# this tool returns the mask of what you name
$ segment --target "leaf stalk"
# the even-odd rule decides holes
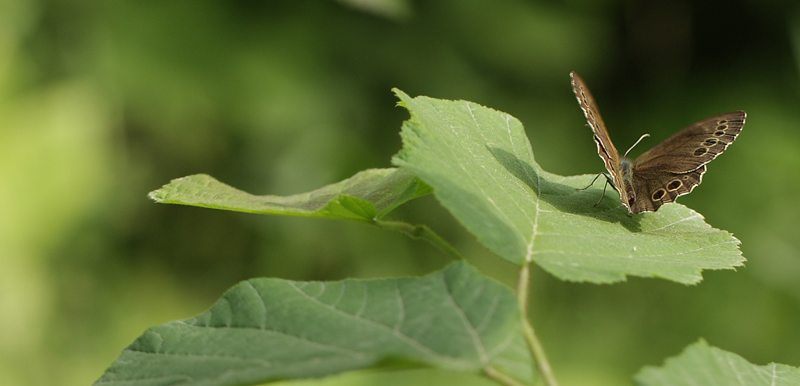
[[[517,287],[517,297],[519,304],[520,315],[523,332],[536,365],[540,372],[544,381],[546,386],[559,386],[546,355],[542,345],[536,335],[532,325],[528,319],[527,312],[528,299],[530,276],[530,263],[525,263],[521,269]]]
[[[487,377],[496,381],[506,386],[524,386],[523,384],[503,373],[491,366],[486,366],[484,369],[484,373]]]
[[[391,221],[375,220],[375,225],[379,227],[379,228],[391,230],[403,233],[413,238],[425,240],[429,242],[456,260],[464,260],[463,256],[453,247],[426,225],[413,225],[399,221]]]

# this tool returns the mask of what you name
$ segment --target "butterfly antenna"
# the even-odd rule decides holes
[[[627,154],[639,143],[645,138],[650,136],[650,135],[646,133],[647,134],[643,134],[631,147],[624,153],[623,157],[627,157]]]

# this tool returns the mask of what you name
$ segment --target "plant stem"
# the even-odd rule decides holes
[[[487,377],[507,386],[523,386],[523,384],[508,376],[491,366],[484,367],[484,372]]]
[[[462,260],[463,256],[453,247],[429,228],[428,226],[422,225],[412,225],[404,222],[396,221],[388,221],[376,220],[374,224],[380,228],[397,231],[405,234],[413,238],[426,240],[452,257],[457,260]]]
[[[527,263],[522,266],[517,287],[517,296],[519,304],[521,322],[524,335],[527,341],[537,367],[542,376],[544,383],[548,386],[559,386],[543,348],[534,331],[533,327],[530,323],[527,316],[527,311],[529,287],[530,263]]]

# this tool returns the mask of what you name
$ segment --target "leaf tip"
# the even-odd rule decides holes
[[[157,189],[157,190],[152,191],[147,194],[148,198],[149,198],[157,203],[159,203],[163,202],[163,198],[161,195],[161,189]]]
[[[392,91],[399,100],[397,103],[397,106],[403,107],[410,111],[411,112],[409,108],[409,103],[414,99],[398,88],[394,87]]]

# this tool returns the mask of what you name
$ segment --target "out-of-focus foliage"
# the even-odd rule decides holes
[[[708,345],[703,339],[687,347],[680,355],[668,358],[662,367],[646,366],[636,375],[637,384],[644,386],[684,386],[700,384],[710,386],[744,385],[761,386],[792,386],[800,383],[800,368],[774,363],[762,366],[753,365],[740,356]]]
[[[569,85],[568,71],[577,70],[592,88],[614,141],[624,148],[646,131],[653,135],[636,149],[641,151],[689,123],[727,110],[746,109],[749,119],[738,141],[710,166],[702,185],[679,201],[702,213],[712,226],[733,232],[741,241],[747,266],[737,272],[709,272],[701,285],[692,288],[658,280],[635,279],[613,286],[565,284],[539,271],[534,274],[531,313],[562,384],[615,385],[630,383],[639,366],[658,364],[698,338],[755,362],[800,365],[800,209],[799,54],[800,9],[793,0],[724,2],[432,1],[195,1],[161,2],[48,0],[0,1],[0,310],[0,385],[85,385],[95,380],[128,343],[150,326],[199,314],[228,288],[243,279],[264,276],[292,279],[372,278],[427,273],[449,260],[429,245],[355,223],[263,216],[154,204],[145,195],[176,177],[205,172],[250,193],[285,195],[313,190],[369,168],[387,167],[400,146],[399,128],[408,113],[396,107],[391,86],[415,95],[471,100],[519,117],[532,140],[536,160],[546,170],[565,175],[599,172],[603,167]],[[400,209],[390,217],[431,225],[486,272],[512,283],[514,268],[481,247],[429,196]]]

